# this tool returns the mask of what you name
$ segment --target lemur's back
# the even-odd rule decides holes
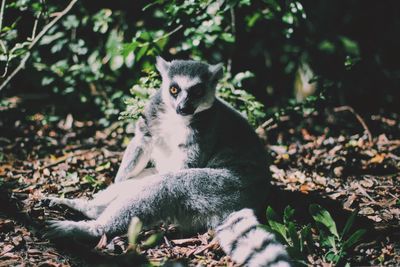
[[[228,168],[235,171],[241,179],[242,187],[241,193],[243,202],[247,202],[245,206],[250,207],[260,213],[264,207],[266,199],[269,182],[269,176],[267,164],[266,153],[260,140],[251,126],[247,121],[240,113],[233,109],[224,102],[217,99],[215,104],[218,111],[218,116],[216,121],[218,132],[218,140],[214,151],[218,151],[208,164],[209,167],[224,168]]]
[[[215,149],[217,158],[222,158],[227,156],[227,153],[232,153],[232,155],[228,157],[231,162],[227,163],[231,167],[235,167],[232,165],[237,165],[239,171],[251,168],[253,172],[259,171],[261,174],[265,174],[266,166],[266,154],[258,137],[246,119],[238,112],[219,99],[216,99],[215,104],[215,114],[211,114],[215,117],[217,131],[216,135],[217,141]],[[222,156],[221,153],[225,153]]]

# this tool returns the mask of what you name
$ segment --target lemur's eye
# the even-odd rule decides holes
[[[178,92],[179,91],[176,87],[172,86],[171,88],[170,86],[170,92],[172,95],[176,95]]]

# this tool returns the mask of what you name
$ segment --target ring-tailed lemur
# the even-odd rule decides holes
[[[93,200],[67,199],[51,198],[51,204],[63,204],[82,212],[92,220],[84,221],[50,221],[48,237],[99,237],[105,234],[111,235],[126,232],[132,217],[137,216],[147,225],[169,220],[179,224],[183,231],[195,232],[207,228],[215,228],[226,219],[217,231],[221,246],[234,260],[247,266],[267,266],[288,264],[286,250],[273,239],[273,235],[256,228],[257,220],[250,208],[257,211],[264,207],[268,180],[266,155],[256,134],[246,120],[237,112],[215,96],[216,85],[222,74],[222,65],[209,65],[201,62],[177,60],[167,62],[158,56],[156,65],[162,77],[161,89],[151,98],[145,109],[144,118],[137,121],[135,136],[125,151],[122,162],[113,185],[95,195]],[[143,175],[144,169],[150,160],[154,163],[156,171],[151,175]],[[141,179],[127,179],[132,177]]]

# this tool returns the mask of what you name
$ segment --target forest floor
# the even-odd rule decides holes
[[[139,242],[155,232],[163,233],[162,237],[153,247],[139,246],[141,256],[131,252],[125,235],[108,239],[104,236],[95,244],[85,244],[64,240],[55,244],[44,238],[45,221],[51,219],[84,219],[83,216],[63,207],[49,207],[42,199],[46,196],[61,196],[69,198],[89,198],[96,192],[112,183],[125,147],[131,136],[132,128],[119,122],[107,128],[100,128],[95,121],[77,121],[71,115],[54,122],[40,112],[28,116],[11,110],[0,113],[0,266],[13,266],[22,264],[28,266],[100,266],[114,266],[131,265],[133,261],[141,262],[146,258],[154,264],[170,259],[185,259],[192,266],[200,264],[210,266],[235,266],[213,240],[213,232],[209,232],[183,238],[179,234],[179,230],[172,226],[163,226],[140,233]],[[267,141],[266,150],[272,157],[271,169],[273,186],[270,195],[270,205],[280,214],[286,205],[294,206],[297,221],[304,223],[309,222],[308,207],[309,203],[317,203],[329,210],[340,228],[352,210],[359,210],[355,226],[364,228],[369,232],[349,256],[353,265],[400,265],[400,139],[399,118],[376,115],[358,119],[353,112],[345,109],[328,110],[302,118],[282,118],[281,122],[267,132],[259,128],[257,132]],[[315,255],[309,258],[309,264],[327,265]]]

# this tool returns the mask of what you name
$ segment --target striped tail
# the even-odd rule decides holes
[[[289,258],[284,246],[277,241],[276,240],[274,235],[258,227],[259,223],[253,211],[246,208],[231,214],[216,230],[216,236],[219,241],[220,245],[226,254],[230,256],[234,262],[250,267],[286,267],[291,266]]]

